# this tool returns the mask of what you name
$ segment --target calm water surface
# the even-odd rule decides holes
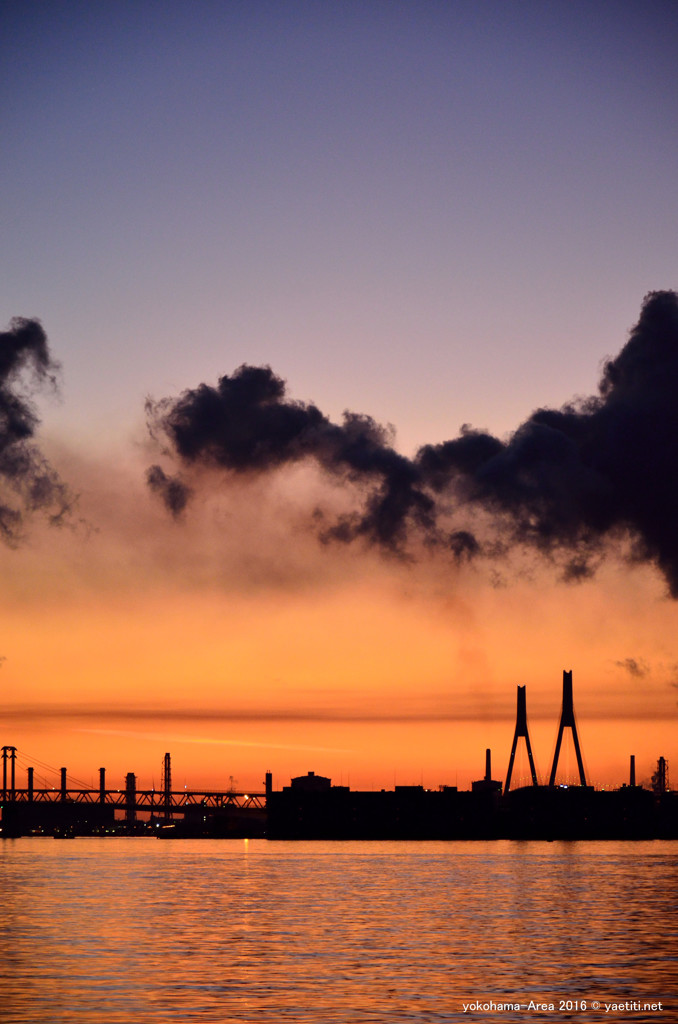
[[[144,1024],[148,1022],[330,1022],[344,1024],[414,1022],[575,1020],[678,1021],[678,843],[472,843],[197,841],[32,838],[0,841],[0,1020],[9,1024]],[[606,1012],[604,1002],[663,1002],[663,1011],[630,1009]],[[523,1003],[523,1010],[464,1010],[463,1003]],[[527,1010],[529,1001],[555,1003],[555,1011]],[[585,999],[588,1009],[560,1007],[560,1001]]]

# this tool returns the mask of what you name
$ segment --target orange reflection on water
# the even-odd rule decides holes
[[[484,1015],[463,1014],[462,1003],[475,1000],[650,999],[676,1006],[678,983],[672,965],[678,953],[678,851],[672,843],[295,843],[256,841],[159,841],[151,839],[80,839],[65,843],[47,839],[5,840],[0,846],[0,868],[4,893],[0,954],[5,1012],[14,1024],[174,1021],[367,1022],[482,1020]],[[603,1020],[606,1014],[589,1012],[580,1020]],[[524,1020],[524,1014],[502,1016],[502,1020]]]

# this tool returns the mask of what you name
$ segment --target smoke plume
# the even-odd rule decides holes
[[[239,473],[263,473],[305,459],[314,459],[325,471],[368,489],[362,508],[327,528],[324,537],[348,541],[360,537],[395,551],[404,543],[409,526],[428,531],[433,529],[434,500],[419,485],[419,471],[412,462],[393,450],[391,432],[367,416],[346,412],[341,425],[334,424],[315,406],[287,400],[285,384],[269,367],[242,366],[230,377],[222,377],[215,388],[205,384],[183,393],[178,399],[146,403],[151,434],[164,433],[183,465],[207,465]],[[171,512],[177,513],[162,485],[149,478],[149,484],[163,496]],[[156,466],[150,471],[155,477],[164,472]]]
[[[496,558],[513,546],[527,547],[565,563],[565,579],[576,580],[592,575],[610,544],[623,540],[635,560],[653,563],[662,571],[673,597],[678,595],[678,296],[672,290],[646,295],[638,322],[620,354],[605,365],[597,394],[570,402],[560,409],[539,408],[511,436],[503,440],[465,425],[455,439],[421,448],[413,460],[396,453],[391,432],[367,416],[346,412],[341,425],[330,422],[316,406],[288,400],[284,382],[267,367],[242,366],[213,387],[203,384],[177,398],[147,403],[150,432],[170,443],[168,450],[184,468],[210,466],[238,474],[261,474],[304,459],[313,459],[324,471],[357,487],[358,507],[323,529],[323,539],[348,542],[357,539],[403,554],[412,539],[446,549],[456,561],[483,556]],[[185,506],[189,491],[171,492],[163,471],[154,466],[148,480],[175,515]]]
[[[0,537],[12,546],[21,539],[26,515],[36,511],[44,513],[54,525],[63,523],[71,508],[71,499],[66,487],[32,440],[39,422],[29,396],[22,389],[27,378],[37,385],[48,384],[55,388],[59,366],[50,355],[46,336],[39,320],[12,318],[8,331],[0,332]]]
[[[609,539],[630,539],[633,559],[655,563],[663,573],[673,597],[678,596],[678,428],[678,296],[673,292],[651,292],[645,299],[639,321],[619,355],[605,365],[598,395],[569,404],[559,410],[539,409],[505,442],[467,428],[456,440],[420,449],[416,465],[438,495],[453,492],[458,502],[483,507],[506,522],[511,541],[532,545],[544,553],[569,552],[568,575],[573,579],[591,574]]]
[[[159,465],[153,465],[146,472],[146,482],[151,490],[160,495],[165,504],[174,517],[179,517],[186,506],[191,493],[190,489],[180,479],[169,477]]]

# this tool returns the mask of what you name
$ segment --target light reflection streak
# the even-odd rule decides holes
[[[149,732],[94,728],[76,728],[75,732],[113,736],[146,740],[155,742],[192,744],[226,746],[237,746],[287,750],[338,753],[354,753],[350,748],[342,748],[293,744],[285,744],[262,741],[189,736],[156,732]]]

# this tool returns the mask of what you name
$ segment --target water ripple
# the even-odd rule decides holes
[[[219,1022],[373,1024],[485,1021],[495,1013],[464,1011],[464,1004],[587,1001],[587,1010],[500,1012],[500,1021],[609,1020],[611,1015],[591,1009],[591,1001],[663,1001],[678,1020],[678,848],[672,843],[307,843],[251,841],[158,841],[151,839],[76,839],[67,844],[34,837],[0,842],[0,990],[6,1024],[145,1024],[149,1022]],[[632,1013],[633,1022],[662,1016]]]

